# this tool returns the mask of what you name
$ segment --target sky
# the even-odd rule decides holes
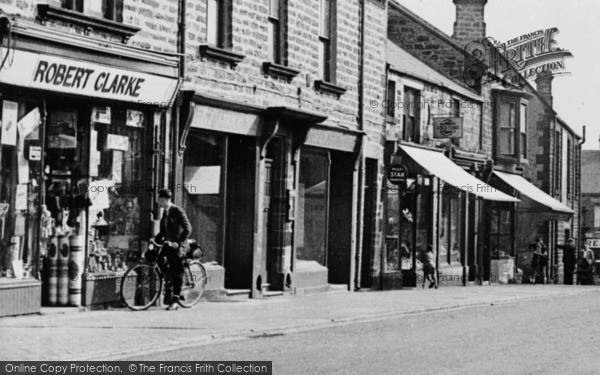
[[[570,51],[574,56],[565,60],[567,70],[571,74],[557,76],[553,81],[553,95],[554,109],[567,124],[579,134],[583,135],[582,126],[586,126],[586,142],[582,148],[600,150],[600,125],[595,118],[595,108],[600,108],[600,49],[595,46],[596,38],[600,36],[600,0],[489,0],[485,8],[486,35],[503,42],[537,30],[555,27],[560,30],[555,36],[556,46]],[[456,12],[455,6],[452,0],[395,0],[447,34],[452,35]]]

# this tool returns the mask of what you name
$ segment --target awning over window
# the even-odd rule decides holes
[[[405,145],[400,145],[400,149],[403,151],[417,163],[431,174],[436,176],[447,183],[455,187],[487,200],[507,202],[519,202],[519,200],[504,193],[494,188],[471,175],[464,170],[449,159],[443,153]]]
[[[494,171],[494,174],[503,181],[529,198],[549,208],[554,212],[570,214],[574,214],[574,211],[567,206],[552,197],[537,187],[520,176],[496,171]]]

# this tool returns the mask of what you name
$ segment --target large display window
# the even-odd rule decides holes
[[[314,261],[327,267],[327,239],[329,175],[330,160],[328,152],[309,149],[305,149],[301,151],[297,206],[297,217],[295,225],[296,240],[296,258],[298,262],[307,261]]]
[[[39,195],[41,179],[41,164],[42,152],[40,138],[40,122],[41,114],[39,102],[29,101],[23,99],[13,100],[6,95],[0,102],[1,133],[0,138],[0,280],[29,278],[36,277],[37,269],[37,251],[39,231]]]
[[[192,235],[201,245],[204,250],[202,260],[206,262],[213,261],[221,262],[223,242],[223,212],[224,200],[222,192],[223,185],[222,180],[224,163],[226,151],[225,147],[226,141],[224,136],[211,133],[194,131],[188,137],[189,146],[186,150],[184,162],[183,206],[192,225]]]
[[[144,152],[149,133],[147,124],[153,120],[148,112],[119,106],[109,106],[86,102],[75,103],[59,100],[48,101],[44,172],[46,181],[45,202],[51,218],[55,225],[54,236],[80,235],[86,238],[87,258],[85,264],[85,272],[121,271],[127,268],[127,264],[139,259],[143,219],[142,212],[150,213],[150,195],[155,189],[152,178],[144,178],[145,163]]]

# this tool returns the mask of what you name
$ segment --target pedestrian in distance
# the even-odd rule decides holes
[[[424,288],[426,280],[430,282],[429,287],[430,289],[434,287],[437,289],[438,287],[436,270],[435,263],[435,253],[432,245],[428,245],[423,260],[423,273],[424,271],[422,288]]]
[[[562,260],[564,267],[564,285],[573,285],[573,278],[575,271],[577,261],[577,257],[574,238],[569,238],[566,244],[562,245],[557,245],[557,247],[563,250]]]
[[[541,276],[543,285],[547,283],[548,252],[547,248],[540,237],[538,237],[535,242],[530,248],[533,249],[533,256],[532,261],[533,275],[532,284],[535,285],[537,277]]]
[[[191,225],[183,209],[173,204],[171,191],[167,189],[162,189],[158,192],[157,201],[158,206],[164,209],[163,215],[160,222],[160,230],[155,239],[156,242],[164,244],[162,250],[163,258],[161,262],[165,271],[165,304],[168,305],[167,310],[175,310],[179,308],[178,301],[180,297],[184,271],[183,260],[189,250],[188,237],[191,231]]]
[[[583,253],[583,257],[585,261],[587,264],[587,273],[586,278],[588,282],[587,286],[588,285],[593,285],[594,276],[595,260],[595,255],[593,251],[586,242],[584,245]]]

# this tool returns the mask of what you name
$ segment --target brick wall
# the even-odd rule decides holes
[[[262,70],[262,64],[269,60],[267,32],[268,20],[268,0],[241,0],[234,3],[232,17],[232,51],[246,55],[245,59],[234,69],[222,63],[208,60],[201,61],[198,46],[206,41],[206,0],[194,0],[188,7],[187,79],[195,85],[197,92],[211,96],[222,97],[235,101],[266,106],[287,106],[322,113],[329,116],[326,125],[354,129],[358,128],[358,109],[360,8],[358,0],[339,1],[337,7],[337,45],[336,84],[349,90],[339,98],[329,94],[317,92],[314,88],[314,80],[319,79],[318,66],[318,24],[319,0],[288,1],[287,50],[288,67],[300,70],[300,74],[290,83],[279,79],[265,76]],[[382,98],[384,91],[383,79],[385,68],[385,25],[379,21],[384,18],[385,8],[377,1],[367,1],[366,70],[366,98]],[[376,141],[383,125],[383,113],[381,109],[375,110],[366,108],[366,131]]]
[[[139,32],[128,41],[128,45],[159,51],[176,52],[177,38],[178,0],[124,0],[123,23],[142,28]],[[58,4],[55,0],[0,0],[1,10],[10,16],[15,16],[17,20],[26,20],[33,22],[37,19],[37,4]],[[65,22],[49,20],[46,25],[68,32],[83,35],[84,31],[83,27]],[[116,42],[122,42],[121,38],[113,34],[90,30],[89,37]]]
[[[421,90],[420,107],[420,125],[421,143],[425,145],[436,147],[448,142],[448,139],[433,139],[433,117],[450,117],[454,115],[454,99],[459,100],[460,106],[460,115],[464,120],[463,126],[464,126],[463,136],[460,140],[460,149],[471,152],[478,152],[482,149],[480,148],[481,126],[481,112],[491,112],[490,103],[481,103],[455,93],[449,90],[425,82],[417,81],[423,84],[423,90]],[[491,126],[485,126],[484,122],[484,152],[491,152]],[[399,94],[403,92],[404,88],[401,75],[393,72],[391,72],[389,79],[396,82],[396,89]],[[401,134],[403,123],[404,106],[399,106],[396,111],[396,117],[398,124],[397,134]],[[402,102],[402,100],[397,100],[397,102]]]

